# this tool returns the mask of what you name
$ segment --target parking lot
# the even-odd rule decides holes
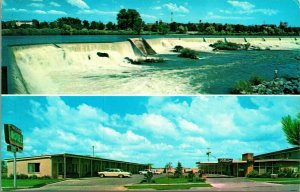
[[[142,175],[134,175],[130,178],[109,178],[107,177],[103,178],[95,177],[91,178],[75,179],[69,179],[65,181],[48,185],[40,188],[35,189],[38,190],[55,190],[53,191],[60,190],[82,190],[86,191],[88,190],[93,191],[106,190],[111,191],[122,190],[126,190],[125,186],[123,185],[134,184],[139,183],[145,177]],[[155,175],[154,178],[161,177],[160,175]]]
[[[123,186],[127,185],[139,183],[144,177],[143,175],[134,175],[130,178],[109,178],[107,177],[103,178],[95,177],[91,178],[75,179],[69,179],[65,181],[48,185],[43,187],[29,190],[48,191],[66,190],[69,191],[123,191],[128,189]],[[206,182],[213,186],[210,188],[197,188],[197,190],[204,191],[299,191],[299,185],[287,185],[275,184],[263,182],[257,182],[245,179],[246,178],[208,178]],[[165,175],[155,175],[154,178],[161,177]]]

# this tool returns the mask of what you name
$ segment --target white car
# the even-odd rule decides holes
[[[98,174],[101,178],[106,177],[117,177],[122,178],[127,177],[131,177],[132,175],[130,172],[126,172],[120,169],[106,169],[106,170],[102,172],[98,172]]]
[[[154,172],[149,169],[146,169],[142,171],[139,171],[139,174],[144,175],[148,173],[148,172],[152,172],[152,173]]]

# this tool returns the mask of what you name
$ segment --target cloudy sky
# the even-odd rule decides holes
[[[77,17],[81,19],[94,20],[99,20],[103,22],[116,21],[116,13],[122,8],[127,8],[137,9],[141,14],[143,18],[146,22],[154,22],[160,19],[169,22],[171,19],[171,12],[174,12],[174,20],[178,22],[199,22],[200,19],[204,22],[231,23],[254,24],[278,24],[282,21],[287,21],[292,26],[300,26],[300,4],[298,0],[209,0],[96,0],[9,0],[2,0],[3,8],[3,20],[30,20],[35,18],[44,21],[53,21],[59,17],[66,16]]]
[[[256,155],[277,150],[285,149],[291,147],[287,142],[281,128],[281,118],[289,114],[294,116],[299,112],[300,104],[300,97],[168,97],[28,97],[10,97],[3,97],[3,122],[13,124],[23,130],[25,149],[23,153],[17,156],[28,156],[46,154],[69,153],[88,155],[92,155],[92,146],[95,146],[95,154],[101,157],[143,163],[153,163],[157,167],[162,167],[168,162],[173,162],[174,166],[179,160],[185,167],[195,167],[195,161],[207,161],[206,155],[207,147],[211,148],[213,162],[219,158],[229,158],[240,159],[243,153],[252,152]],[[11,158],[13,154],[6,152],[6,145],[2,138],[2,148],[4,158]]]

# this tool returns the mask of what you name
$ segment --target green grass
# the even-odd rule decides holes
[[[129,189],[147,189],[164,190],[176,190],[189,189],[193,187],[210,187],[212,186],[208,184],[204,184],[205,183],[201,184],[194,184],[178,185],[139,185],[129,186],[125,186]]]
[[[17,188],[32,188],[41,187],[45,185],[61,181],[63,180],[55,179],[21,179],[17,179]],[[9,179],[3,179],[2,182],[2,186],[3,188],[8,190],[13,188],[13,180]]]
[[[271,182],[276,181],[298,181],[296,180],[300,181],[299,178],[247,178],[247,179],[255,181],[262,182],[273,181]]]
[[[161,177],[159,178],[153,179],[155,182],[155,184],[172,184],[176,183],[174,184],[181,183],[200,183],[198,182],[189,182],[188,179],[183,177],[184,178],[175,178],[169,177],[171,178],[165,177]]]
[[[296,184],[300,185],[300,181],[289,181],[285,182],[281,181],[283,182],[269,182],[267,183],[279,184],[288,185],[292,184]]]

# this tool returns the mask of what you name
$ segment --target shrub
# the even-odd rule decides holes
[[[182,49],[184,49],[184,47],[180,45],[176,45],[174,48],[174,52],[181,52]]]
[[[29,179],[37,179],[38,178],[37,175],[33,175],[29,176]]]
[[[17,179],[28,179],[28,175],[22,174],[17,174]]]
[[[251,86],[250,82],[246,81],[238,81],[238,83],[237,81],[233,87],[232,87],[230,92],[233,94],[242,94],[249,93],[251,90]]]
[[[195,50],[187,49],[189,48],[184,48],[183,50],[182,48],[180,55],[179,53],[179,57],[188,58],[194,59],[198,59],[198,54]]]
[[[251,171],[248,175],[247,173],[247,177],[252,178],[258,178],[259,177],[259,173],[255,170]]]
[[[149,171],[148,170],[147,174],[144,175],[144,180],[148,183],[152,183],[153,173]]]
[[[51,179],[51,177],[47,175],[40,177],[40,179]]]
[[[278,176],[281,177],[286,178],[290,178],[294,177],[294,170],[289,168],[285,168],[280,170],[279,169]]]
[[[262,77],[258,76],[254,75],[256,76],[252,76],[249,81],[250,81],[251,85],[257,85],[261,84],[264,80]]]
[[[230,42],[217,41],[216,43],[209,45],[215,49],[213,50],[237,50],[241,48],[242,47],[241,44],[234,43]]]
[[[13,173],[12,175],[11,173],[8,177],[8,179],[13,179],[14,177]]]
[[[207,180],[204,178],[198,178],[197,181],[200,182],[205,182]]]
[[[193,182],[194,181],[195,173],[194,175],[193,171],[189,171],[191,172],[188,172],[188,176],[187,177],[189,182]]]
[[[8,179],[7,173],[2,173],[2,174],[1,178],[4,179]]]
[[[269,172],[267,172],[263,174],[258,177],[265,178],[271,178],[271,173]]]

